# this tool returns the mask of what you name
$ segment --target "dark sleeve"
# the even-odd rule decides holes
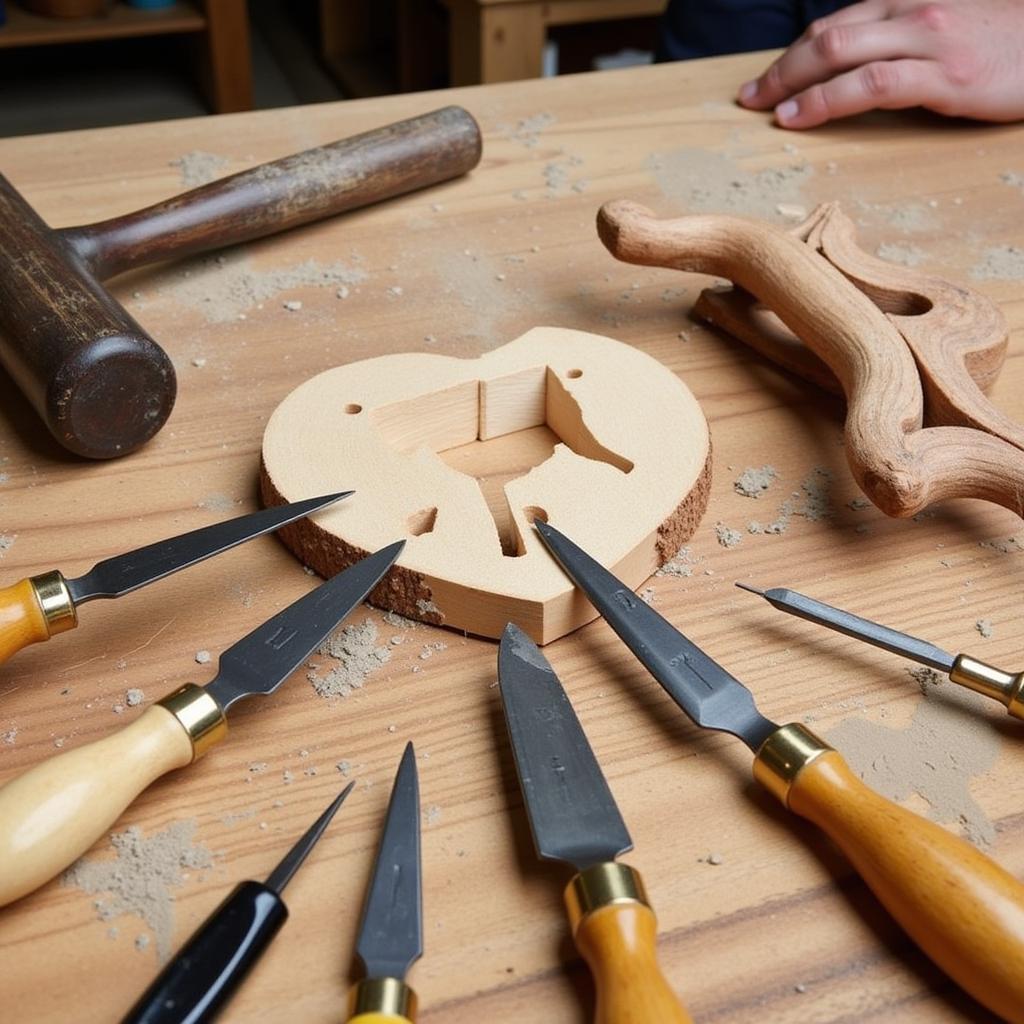
[[[797,38],[811,21],[849,4],[853,0],[671,0],[659,24],[659,40],[656,60],[669,61],[785,47]]]

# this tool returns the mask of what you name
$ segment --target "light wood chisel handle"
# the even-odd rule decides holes
[[[586,869],[574,878],[565,894],[576,946],[590,968],[596,987],[595,1024],[693,1024],[691,1019],[663,974],[657,959],[656,946],[657,927],[654,912],[648,904],[640,874],[625,864],[607,863]]]
[[[170,711],[155,704],[129,726],[110,736],[49,759],[0,788],[0,905],[6,904],[38,888],[76,860],[117,820],[124,809],[154,780],[173,769],[189,764],[194,758],[193,745],[188,733]]]
[[[792,811],[819,826],[840,848],[884,906],[928,956],[980,1002],[1013,1024],[1024,1024],[1024,885],[965,840],[874,792],[853,774],[840,754],[797,725],[789,725],[769,737],[755,760],[755,776],[769,787]],[[819,745],[800,766],[800,754],[789,759],[794,768],[790,781],[779,786],[777,765],[766,765],[784,735],[809,737]]]

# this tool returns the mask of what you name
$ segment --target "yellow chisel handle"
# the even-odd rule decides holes
[[[187,765],[226,733],[223,713],[204,690],[191,684],[145,711],[137,720],[113,735],[48,759],[0,788],[0,907],[38,888],[76,860],[116,821],[127,806],[154,780],[173,769]],[[219,727],[214,721],[210,704],[219,716]]]
[[[656,956],[656,918],[648,902],[639,873],[627,865],[610,862],[589,868],[574,877],[566,890],[565,897],[576,946],[590,967],[596,986],[595,1024],[693,1024],[662,972]]]
[[[73,628],[77,623],[77,615],[63,576],[57,571],[25,579],[0,590],[0,664],[25,647],[46,640],[57,633]]]
[[[803,726],[791,723],[768,737],[755,758],[754,775],[791,810],[820,827],[840,848],[885,907],[926,954],[978,1001],[1013,1024],[1024,1024],[1024,885],[973,846],[936,824],[885,799],[859,781],[840,755]]]
[[[360,980],[351,992],[351,1016],[347,1018],[349,1024],[414,1024],[417,1006],[416,994],[402,979],[391,977],[373,977]]]

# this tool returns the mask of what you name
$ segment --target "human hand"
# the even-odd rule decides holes
[[[774,109],[777,124],[792,129],[811,128],[827,121],[876,108],[891,109],[922,106],[942,114],[994,121],[1011,121],[1024,118],[1024,1],[1012,0],[864,0],[814,22],[759,78],[741,86],[738,102],[753,110]]]

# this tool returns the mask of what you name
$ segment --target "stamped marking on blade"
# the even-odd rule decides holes
[[[669,663],[673,667],[677,667],[680,662],[684,663],[690,670],[709,690],[713,692],[715,688],[713,683],[708,680],[702,673],[692,657],[685,652],[682,653],[672,658]]]
[[[613,596],[615,600],[626,608],[632,611],[636,606],[636,599],[634,595],[631,591],[624,589],[620,589],[615,592]]]
[[[557,706],[547,705],[542,705],[533,707],[533,714],[542,722],[553,722],[562,720],[562,714]]]
[[[281,637],[285,631],[285,627],[279,627],[273,634],[264,641],[265,645],[271,646],[276,650],[281,650],[290,642],[294,639],[297,634],[297,630],[292,630],[285,636]]]

